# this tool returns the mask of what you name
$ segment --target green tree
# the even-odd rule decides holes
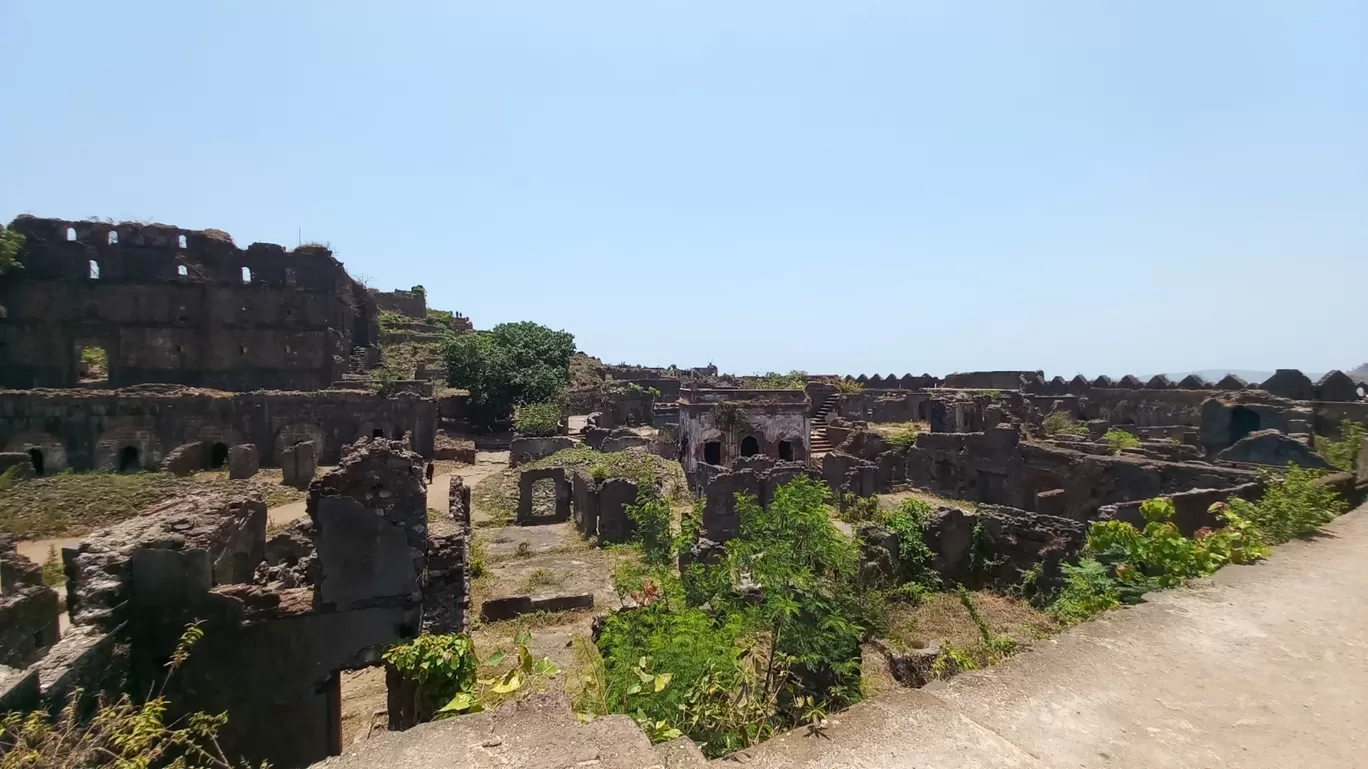
[[[555,331],[532,322],[499,324],[488,332],[454,336],[442,344],[441,352],[450,386],[470,390],[470,417],[479,424],[489,424],[508,417],[514,406],[558,400],[569,383],[569,360],[575,350],[573,334],[563,331]]]
[[[0,276],[9,272],[23,267],[18,260],[18,256],[23,247],[24,235],[0,226]]]

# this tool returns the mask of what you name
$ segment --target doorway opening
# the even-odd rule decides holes
[[[1230,443],[1233,444],[1249,434],[1260,429],[1261,421],[1259,414],[1251,409],[1241,406],[1237,406],[1232,409],[1229,435]]]
[[[228,448],[223,442],[218,442],[212,445],[210,456],[210,469],[220,469],[226,464],[228,453]]]
[[[779,459],[783,461],[791,461],[794,459],[793,444],[789,441],[785,440],[778,443],[778,449]]]
[[[42,451],[37,448],[31,448],[26,451],[29,457],[36,477],[40,477],[44,475],[44,457]]]
[[[711,465],[721,465],[721,443],[715,441],[705,442],[704,453],[704,462]]]
[[[760,453],[760,449],[758,441],[754,436],[747,436],[741,441],[740,448],[740,453],[742,457],[747,457],[754,456]]]
[[[138,472],[141,468],[139,452],[138,448],[133,446],[126,446],[120,450],[118,457],[118,471],[121,473],[131,473]]]

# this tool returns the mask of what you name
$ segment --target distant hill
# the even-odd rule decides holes
[[[1356,368],[1345,372],[1350,376],[1350,377],[1356,381],[1368,381],[1368,363],[1364,363]]]

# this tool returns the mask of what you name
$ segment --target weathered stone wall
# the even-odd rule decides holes
[[[1253,471],[1198,463],[1170,462],[1125,456],[1095,456],[1063,448],[1020,442],[1018,429],[1005,425],[983,433],[923,433],[907,454],[905,475],[907,482],[951,497],[1036,511],[1040,493],[1063,489],[1063,497],[1052,496],[1049,504],[1062,515],[1077,519],[1092,518],[1100,505],[1132,501],[1199,488],[1227,488],[1254,481]],[[892,481],[897,482],[897,465],[892,466]]]
[[[524,436],[518,436],[511,440],[509,446],[509,466],[513,467],[546,458],[562,450],[571,448],[575,445],[573,440],[567,436],[533,437]]]
[[[262,392],[231,394],[221,392],[147,386],[120,390],[50,390],[0,391],[0,447],[8,451],[39,451],[47,474],[68,468],[117,470],[131,448],[139,465],[156,465],[176,446],[202,441],[227,447],[250,442],[260,448],[262,465],[279,467],[284,449],[300,441],[314,441],[320,464],[337,464],[340,446],[379,432],[390,438],[408,436],[415,451],[432,457],[436,428],[436,402],[406,393],[388,398],[355,391],[324,391],[304,393]]]
[[[426,297],[425,292],[417,291],[405,291],[399,290],[388,292],[377,291],[373,289],[369,292],[375,303],[377,310],[394,312],[404,316],[421,320],[426,320]]]
[[[728,466],[749,454],[787,461],[806,461],[810,455],[811,426],[807,396],[803,391],[685,390],[680,403],[680,422],[678,431],[681,461],[686,472],[691,474],[707,463]],[[709,462],[709,443],[717,444],[715,462]]]
[[[12,539],[0,534],[0,666],[22,668],[33,662],[45,648],[57,643],[59,636],[59,597],[55,591],[43,583],[41,567],[18,554]]]
[[[108,359],[108,383],[116,387],[149,382],[167,382],[229,390],[277,389],[312,390],[326,386],[344,373],[355,348],[373,347],[378,335],[375,303],[324,246],[305,246],[289,251],[278,245],[257,243],[238,250],[225,232],[185,230],[171,226],[67,221],[20,216],[9,226],[26,237],[19,259],[24,266],[0,281],[0,305],[7,309],[0,321],[0,388],[75,387],[80,379],[82,347],[103,348]]]

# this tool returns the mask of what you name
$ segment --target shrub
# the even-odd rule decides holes
[[[635,503],[626,507],[625,512],[634,524],[633,537],[642,544],[643,558],[647,564],[664,565],[670,562],[674,554],[674,543],[670,527],[671,512],[669,504],[656,492],[653,482],[648,478],[639,481],[637,497]]]
[[[931,505],[916,499],[909,499],[904,501],[894,510],[882,516],[880,522],[899,538],[900,579],[905,583],[915,584],[930,589],[939,588],[940,577],[933,567],[934,554],[926,544],[923,535],[927,517],[932,513]]]
[[[166,683],[189,658],[192,648],[204,635],[197,622],[186,627],[168,663],[168,674],[159,691],[139,705],[126,694],[113,703],[98,701],[94,715],[85,719],[77,712],[83,699],[78,689],[55,718],[42,709],[28,714],[13,712],[0,716],[0,769],[112,766],[133,768],[171,766],[187,769],[232,769],[248,765],[230,760],[217,744],[218,733],[228,721],[227,714],[190,713],[169,724],[166,719],[170,704],[165,694]]]
[[[422,634],[414,640],[392,647],[383,654],[384,661],[392,666],[405,678],[418,684],[419,696],[428,703],[439,704],[431,717],[436,720],[460,714],[477,712],[512,696],[528,685],[558,675],[559,669],[549,658],[533,659],[528,647],[531,641],[530,633],[524,630],[515,636],[513,653],[518,657],[515,665],[496,678],[482,679],[477,675],[481,665],[500,666],[509,655],[501,649],[482,662],[476,655],[474,643],[468,636],[461,634]]]
[[[531,322],[499,324],[490,331],[450,336],[442,345],[441,354],[450,386],[470,391],[470,416],[477,424],[486,425],[505,418],[515,405],[555,400],[569,384],[569,362],[574,349],[574,336],[564,331],[555,331]]]
[[[1088,435],[1087,427],[1076,420],[1067,412],[1059,411],[1053,411],[1042,420],[1042,429],[1045,436],[1062,435]]]
[[[863,392],[864,385],[857,380],[849,379],[844,379],[836,382],[836,392],[841,393],[853,394]]]
[[[594,700],[595,712],[631,712],[653,737],[662,738],[676,729],[702,744],[712,758],[745,747],[825,711],[845,706],[859,698],[859,641],[875,613],[858,591],[858,559],[855,545],[832,525],[825,505],[826,487],[801,477],[777,489],[769,508],[762,508],[753,497],[738,494],[739,535],[728,542],[720,565],[691,564],[681,581],[667,566],[647,576],[642,568],[619,570],[618,592],[636,597],[638,607],[610,615],[598,643],[603,672],[591,674],[579,701]],[[765,599],[753,600],[757,589]]]
[[[563,407],[559,401],[548,401],[539,403],[521,405],[516,408],[514,423],[514,427],[517,432],[524,435],[540,437],[553,436],[559,434]]]
[[[1139,438],[1129,432],[1119,429],[1113,428],[1108,430],[1103,437],[1111,454],[1120,454],[1124,448],[1138,448],[1141,444]]]
[[[1253,524],[1269,544],[1280,544],[1298,536],[1310,533],[1332,520],[1347,507],[1332,489],[1316,482],[1318,475],[1316,471],[1289,465],[1282,480],[1276,479],[1270,471],[1263,471],[1260,476],[1266,485],[1265,494],[1255,503],[1234,497],[1224,508],[1227,514],[1232,514]]]
[[[1117,582],[1111,576],[1107,568],[1094,558],[1083,558],[1075,565],[1065,564],[1061,566],[1064,579],[1064,585],[1058,597],[1050,607],[1050,613],[1062,622],[1073,624],[1087,620],[1096,615],[1121,605]]]
[[[18,256],[23,247],[25,238],[22,234],[0,226],[0,277],[8,272],[22,268],[22,264],[18,260]]]
[[[43,584],[53,587],[65,587],[66,581],[63,562],[55,546],[50,546],[48,554],[42,565]]]
[[[1317,437],[1316,444],[1319,453],[1336,469],[1354,472],[1363,440],[1368,431],[1362,424],[1346,419],[1341,422],[1340,437],[1337,441],[1327,437]]]
[[[803,389],[807,382],[807,373],[802,371],[794,370],[785,374],[774,372],[769,372],[765,374],[749,377],[743,377],[743,385],[755,389]]]

